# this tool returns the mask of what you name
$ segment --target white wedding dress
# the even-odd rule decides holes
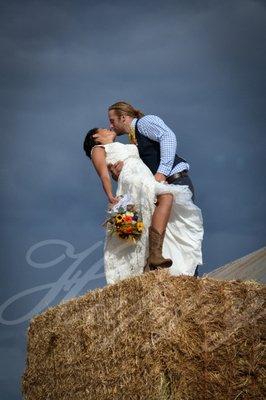
[[[192,194],[188,186],[158,183],[155,179],[153,174],[140,158],[137,146],[133,144],[125,144],[118,142],[115,142],[103,145],[97,145],[105,148],[107,163],[113,163],[123,159],[124,164],[118,180],[116,196],[130,194],[137,208],[141,212],[144,225],[144,229],[140,239],[136,244],[125,241],[107,232],[104,245],[104,267],[107,284],[115,283],[126,278],[142,274],[148,255],[148,229],[151,224],[151,220],[158,194],[171,193],[175,196],[164,240],[162,253],[165,258],[172,258],[173,264],[168,270],[171,275],[179,275],[183,274],[193,276],[197,265],[202,265],[202,254],[201,247],[203,236],[203,227],[201,210],[191,201]]]

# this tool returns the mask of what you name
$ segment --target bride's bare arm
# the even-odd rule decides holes
[[[116,197],[114,196],[113,195],[112,190],[112,186],[111,181],[106,162],[105,151],[104,147],[100,147],[96,146],[98,147],[93,148],[92,154],[91,156],[92,162],[102,182],[103,188],[111,204],[112,203],[116,203],[117,201]]]

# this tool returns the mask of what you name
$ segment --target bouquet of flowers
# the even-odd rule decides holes
[[[137,210],[129,195],[124,195],[117,204],[114,205],[108,212],[109,215],[107,219],[102,225],[106,227],[107,231],[118,236],[119,238],[124,239],[135,242],[140,238],[144,227],[141,215]]]

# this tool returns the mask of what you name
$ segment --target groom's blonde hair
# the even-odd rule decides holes
[[[137,109],[136,109],[130,104],[123,101],[121,101],[115,103],[108,108],[109,112],[111,110],[115,110],[116,114],[119,116],[126,115],[135,118],[140,118],[144,116],[144,113],[141,111]]]

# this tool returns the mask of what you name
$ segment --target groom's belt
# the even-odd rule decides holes
[[[169,184],[170,184],[176,180],[177,179],[181,177],[188,176],[188,170],[184,170],[184,171],[179,172],[167,177],[166,180]]]

